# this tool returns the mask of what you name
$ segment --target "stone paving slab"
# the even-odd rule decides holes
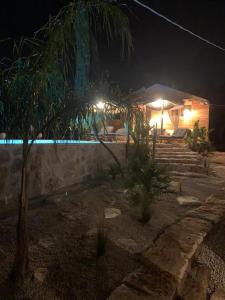
[[[213,224],[217,224],[225,212],[225,208],[223,205],[215,204],[212,205],[208,204],[204,204],[196,209],[189,212],[187,215],[193,217],[206,220],[212,222]]]
[[[176,282],[172,276],[168,272],[163,272],[159,269],[152,265],[147,268],[143,267],[136,271],[126,276],[123,282],[124,284],[150,296],[150,299],[162,299],[160,300],[168,299],[172,299],[176,292]]]
[[[185,273],[188,268],[189,263],[187,255],[183,252],[181,250],[178,243],[171,239],[167,239],[164,234],[157,243],[151,248],[145,252],[143,254],[144,261],[147,266],[153,264],[163,271],[169,273],[179,282],[181,281]]]
[[[111,295],[106,299],[109,300],[141,300],[154,300],[151,296],[144,294],[139,293],[133,289],[126,286],[126,285],[123,284],[121,285],[113,291]],[[159,298],[155,298],[155,300],[159,300]]]

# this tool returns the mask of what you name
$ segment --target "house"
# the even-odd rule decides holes
[[[145,112],[146,120],[152,126],[154,126],[161,130],[161,133],[171,135],[175,129],[180,128],[184,128],[193,129],[194,123],[199,120],[199,125],[208,129],[209,125],[209,109],[210,105],[208,100],[194,95],[177,90],[160,84],[155,84],[147,88],[142,88],[130,94],[128,98],[130,102],[139,106]]]

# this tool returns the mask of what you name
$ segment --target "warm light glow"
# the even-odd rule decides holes
[[[103,110],[105,107],[105,102],[101,101],[99,101],[98,103],[97,101],[96,107],[101,110]]]
[[[158,99],[148,104],[154,108],[166,108],[171,102],[167,100],[161,99],[162,98]]]
[[[158,115],[152,118],[151,119],[149,122],[150,127],[155,126],[156,126],[157,123],[157,127],[160,128],[161,124],[161,115]],[[170,125],[171,122],[169,117],[168,113],[165,112],[163,116],[163,120],[164,126],[165,128]]]
[[[192,117],[192,113],[191,110],[190,110],[186,108],[185,110],[184,108],[183,114],[185,119],[190,119]]]

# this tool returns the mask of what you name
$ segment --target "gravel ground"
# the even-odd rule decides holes
[[[225,289],[225,264],[224,260],[211,249],[205,244],[206,245],[203,245],[202,249],[198,257],[197,261],[202,264],[206,265],[210,269],[211,275],[209,286],[209,293],[213,292],[216,288],[221,288]]]
[[[31,281],[29,297],[19,298],[36,300],[43,299],[104,300],[114,288],[119,285],[121,281],[126,275],[139,267],[136,256],[124,247],[124,242],[132,248],[136,246],[136,253],[151,244],[154,239],[163,229],[184,216],[194,206],[188,205],[179,205],[176,199],[177,195],[173,193],[166,193],[154,200],[151,207],[151,219],[145,226],[138,221],[138,211],[127,198],[122,187],[118,183],[107,181],[101,181],[70,187],[53,194],[42,201],[39,206],[31,206],[29,213],[29,223],[30,255],[31,273],[38,268],[47,268],[48,275],[44,284]],[[199,258],[216,271],[212,273],[211,288],[215,285],[225,287],[225,233],[225,225],[215,232],[203,248]],[[6,212],[6,217],[0,216],[0,287],[10,270],[13,260],[15,245],[15,233],[16,215],[10,206],[10,211]],[[206,179],[198,178],[182,178],[182,195],[197,196],[201,203],[209,196],[222,189],[224,182],[221,178],[210,177]],[[104,208],[115,208],[120,210],[121,214],[115,218],[103,220],[107,232],[108,242],[106,255],[100,259],[96,260],[96,241],[95,236],[86,233],[94,231],[104,213]],[[12,299],[2,297],[0,288],[0,299]],[[218,247],[216,239],[221,240]],[[43,297],[35,292],[42,293]]]

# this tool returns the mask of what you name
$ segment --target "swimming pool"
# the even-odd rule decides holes
[[[34,141],[34,144],[98,144],[101,142],[97,141],[92,141],[74,140],[44,140],[40,139],[39,141],[38,139]],[[0,139],[0,145],[13,144],[18,145],[23,144],[23,140],[15,139]],[[29,140],[29,143],[31,143],[31,140]]]

